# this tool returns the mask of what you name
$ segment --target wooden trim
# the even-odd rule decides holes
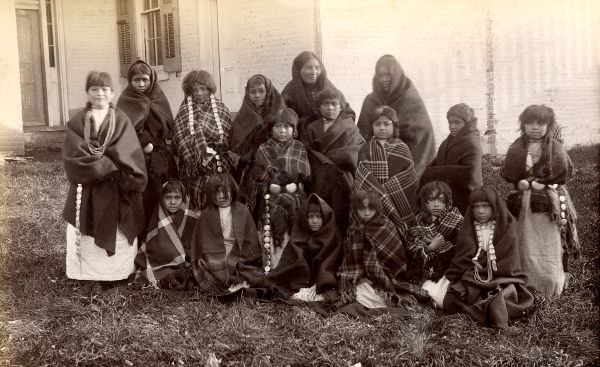
[[[40,0],[16,0],[15,3],[15,8],[17,9],[36,10],[40,10]]]
[[[323,63],[327,63],[323,58],[322,42],[321,11],[321,0],[314,0],[315,18],[315,52],[321,59]]]
[[[63,126],[69,119],[69,103],[66,63],[66,51],[64,33],[65,35],[64,29],[63,4],[63,0],[54,0],[54,7],[55,12],[54,16],[55,44],[56,66],[58,75],[57,79],[58,81],[59,99],[61,120],[60,122]]]

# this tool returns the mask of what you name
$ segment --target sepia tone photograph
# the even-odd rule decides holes
[[[345,366],[592,366],[600,364],[600,46],[600,0],[1,0],[0,108],[0,366]]]

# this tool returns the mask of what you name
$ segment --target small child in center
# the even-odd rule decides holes
[[[218,174],[208,178],[206,185],[206,202],[195,229],[191,247],[191,257],[193,274],[201,290],[212,295],[222,295],[251,286],[264,277],[262,269],[262,255],[255,224],[247,207],[238,201],[239,189],[233,178],[230,174]]]
[[[440,181],[433,181],[424,185],[419,191],[419,200],[420,206],[415,216],[416,225],[409,229],[410,237],[408,245],[408,249],[411,260],[408,276],[409,280],[419,284],[426,280],[438,281],[447,269],[454,254],[454,248],[458,233],[463,224],[463,217],[457,208],[452,205],[452,191],[448,185]]]

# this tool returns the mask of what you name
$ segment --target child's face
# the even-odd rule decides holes
[[[259,84],[261,85],[256,85],[249,88],[248,93],[251,101],[255,106],[259,108],[263,106],[265,101],[266,93],[266,88],[264,84]]]
[[[472,206],[473,215],[476,220],[481,223],[486,223],[491,219],[493,212],[492,214],[492,209],[491,205],[487,202],[483,201],[485,202],[475,202]]]
[[[303,81],[308,84],[312,84],[316,83],[318,79],[321,74],[321,69],[319,61],[313,58],[309,59],[302,67],[300,71],[300,74]]]
[[[282,122],[278,122],[273,125],[272,132],[273,137],[278,141],[282,142],[289,141],[293,136],[293,127],[290,125]]]
[[[358,209],[357,210],[357,214],[361,220],[365,223],[369,222],[375,215],[377,211],[373,208],[369,207],[369,200],[365,199],[362,204],[362,206]]]
[[[138,73],[133,75],[131,82],[132,87],[137,91],[143,93],[150,87],[150,83],[151,79],[150,76],[151,75]]]
[[[182,194],[181,192],[168,192],[163,195],[163,203],[169,214],[175,214],[181,207],[183,203],[183,199]]]
[[[391,86],[391,80],[392,80],[390,68],[382,65],[378,67],[377,72],[377,77],[384,91],[389,91]]]
[[[219,188],[215,194],[214,202],[217,207],[224,208],[231,206],[231,197],[230,193],[226,193],[223,189]]]
[[[114,94],[111,87],[105,86],[91,86],[87,92],[88,100],[93,108],[97,108],[99,109],[108,107],[114,96]]]
[[[378,119],[373,122],[373,136],[377,139],[386,139],[390,138],[393,134],[394,130],[393,122],[388,118],[384,116],[380,116]]]
[[[456,117],[452,116],[448,119],[449,125],[450,135],[455,136],[457,135],[459,131],[465,127],[466,123],[466,122]]]
[[[427,201],[425,205],[426,209],[432,214],[430,215],[436,216],[436,217],[440,215],[446,207],[445,200],[446,200],[445,195],[441,194],[434,193]]]
[[[540,139],[546,135],[547,129],[547,124],[543,122],[541,122],[537,120],[534,120],[524,124],[525,135],[526,134],[528,138],[535,139]]]
[[[193,96],[194,100],[201,103],[204,102],[208,101],[208,100],[210,96],[210,90],[204,85],[200,83],[195,83],[192,88]]]
[[[319,106],[319,110],[321,115],[324,119],[332,121],[336,120],[341,111],[340,101],[336,99],[324,99]]]
[[[308,223],[310,228],[312,232],[315,232],[321,229],[323,222],[321,212],[317,211],[310,211],[312,212],[308,212]]]

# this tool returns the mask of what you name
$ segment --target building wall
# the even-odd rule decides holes
[[[13,0],[0,1],[0,16],[2,20],[0,23],[0,32],[3,36],[2,46],[0,50],[0,78],[1,82],[0,95],[0,139],[0,153],[5,154],[24,154],[23,134],[23,130],[21,106],[21,95],[19,62],[17,36],[17,29],[15,13],[15,4]]]

